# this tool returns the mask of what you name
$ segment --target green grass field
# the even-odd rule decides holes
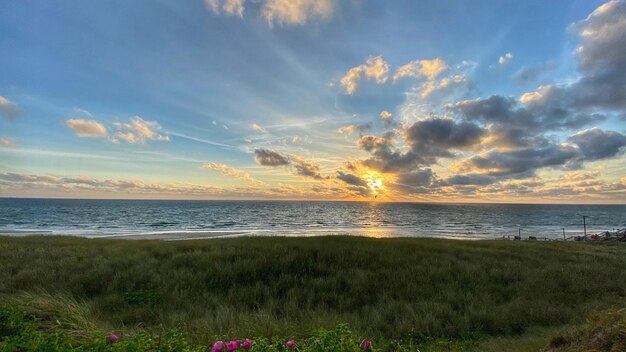
[[[379,239],[336,237],[292,238],[245,238],[171,242],[80,239],[65,237],[0,238],[0,302],[15,315],[35,316],[42,321],[58,321],[79,337],[87,331],[120,332],[131,336],[147,331],[159,331],[175,328],[190,342],[203,344],[214,336],[305,338],[320,328],[332,329],[339,323],[348,324],[355,339],[368,336],[385,349],[399,349],[398,342],[407,350],[538,350],[547,345],[551,338],[562,333],[567,325],[580,324],[590,312],[609,308],[622,309],[626,298],[626,246],[621,243],[580,243],[516,241],[457,241],[433,239]]]

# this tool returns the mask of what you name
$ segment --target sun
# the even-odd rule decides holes
[[[367,183],[373,194],[376,194],[383,191],[384,189],[383,180],[375,175],[367,175],[366,177]]]

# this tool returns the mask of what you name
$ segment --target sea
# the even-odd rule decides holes
[[[588,234],[608,230],[626,228],[626,205],[551,205],[507,204],[468,204],[353,202],[275,201],[194,201],[158,200],[33,199],[0,198],[0,235],[16,236],[37,235],[67,235],[94,238],[114,237],[132,239],[151,238],[167,240],[248,236],[307,236],[340,235],[378,237],[432,237],[473,240],[511,238],[515,236],[559,239],[582,235],[584,230],[583,215]]]

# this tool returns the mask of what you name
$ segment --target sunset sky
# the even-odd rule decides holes
[[[58,1],[1,1],[0,7],[0,196],[30,197],[198,199],[272,199],[471,202],[625,203],[626,183],[626,2],[581,0],[523,1],[226,0],[154,1]]]

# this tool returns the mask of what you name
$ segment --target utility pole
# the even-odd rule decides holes
[[[583,215],[583,219],[584,231],[584,239],[586,242],[587,238],[586,225],[586,217],[588,217]]]
[[[565,233],[565,228],[562,228],[563,236],[563,240],[565,241],[566,240]]]

